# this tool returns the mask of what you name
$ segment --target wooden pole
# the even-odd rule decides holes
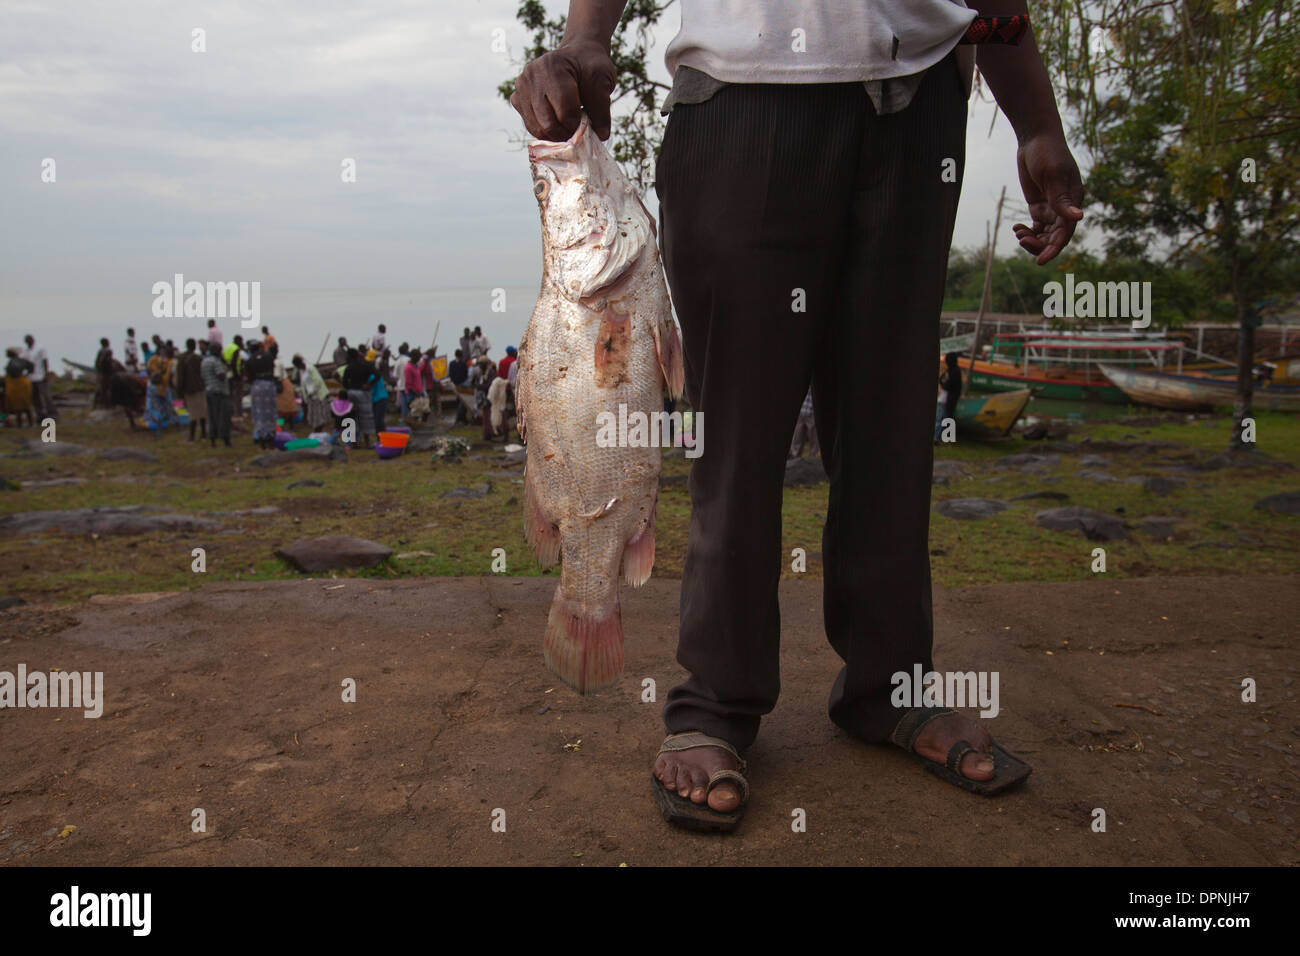
[[[327,348],[331,333],[327,331],[322,347],[314,364],[318,365],[323,357],[325,349]]]
[[[980,335],[984,315],[990,303],[991,295],[991,278],[996,240],[1000,225],[1006,190],[1004,185],[1002,189],[996,212],[995,223],[990,234],[986,223],[986,267],[982,294],[976,320],[970,365],[970,369],[973,375],[975,358],[979,355]]]

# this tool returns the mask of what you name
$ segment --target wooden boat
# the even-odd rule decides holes
[[[1207,374],[1178,374],[1120,367],[1103,364],[1099,368],[1131,401],[1177,411],[1199,411],[1221,406],[1233,406],[1236,395],[1235,380]],[[1300,411],[1300,386],[1269,384],[1254,387],[1252,402],[1255,409]]]
[[[1157,337],[1144,337],[1136,333],[1060,332],[1039,331],[995,335],[987,360],[962,361],[963,370],[969,369],[971,388],[981,391],[1016,391],[1032,387],[1042,398],[1095,401],[1126,405],[1129,398],[1100,371],[1100,363],[1157,369],[1166,365],[1175,366],[1180,359],[1183,346],[1181,342]]]
[[[1256,359],[1256,367],[1267,367],[1270,372],[1269,385],[1300,386],[1300,355],[1285,355],[1271,359]],[[1230,380],[1235,382],[1237,371],[1236,365],[1218,363],[1194,366],[1184,365],[1181,374],[1210,377],[1217,380]]]
[[[959,434],[978,439],[992,439],[1006,436],[1021,416],[1034,393],[1034,389],[1026,389],[982,395],[973,395],[959,399],[955,418]]]

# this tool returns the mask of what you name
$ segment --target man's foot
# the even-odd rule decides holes
[[[666,788],[697,804],[706,804],[713,810],[724,813],[732,813],[740,807],[741,799],[738,786],[729,780],[720,781],[710,792],[707,788],[710,776],[718,770],[740,770],[740,764],[734,756],[721,748],[708,746],[661,754],[655,762],[653,773]]]
[[[932,720],[925,724],[913,745],[913,750],[918,754],[941,765],[945,763],[948,754],[954,744],[961,740],[967,741],[976,751],[963,755],[959,767],[961,775],[971,780],[986,781],[994,777],[995,771],[991,748],[991,737],[980,723],[960,713],[953,713]]]

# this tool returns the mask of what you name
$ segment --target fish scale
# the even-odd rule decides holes
[[[525,534],[543,566],[561,562],[561,573],[545,630],[544,657],[549,668],[582,694],[613,684],[623,670],[623,635],[618,594],[620,578],[637,587],[651,576],[661,449],[653,441],[645,447],[600,447],[601,416],[661,412],[664,388],[675,398],[682,390],[682,353],[656,245],[654,224],[635,190],[584,119],[572,138],[562,143],[533,142],[528,149],[543,231],[543,278],[538,300],[519,349],[517,391],[520,430],[527,444],[524,504]]]

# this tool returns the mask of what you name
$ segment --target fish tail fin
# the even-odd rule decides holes
[[[620,607],[616,601],[602,617],[595,616],[574,606],[563,597],[558,587],[549,613],[544,642],[544,659],[547,667],[563,681],[581,694],[592,693],[613,684],[621,674],[624,665],[623,638]]]
[[[551,567],[559,562],[561,541],[559,529],[544,513],[534,479],[534,469],[526,467],[524,479],[524,529],[526,539],[538,558],[539,564],[543,567]]]
[[[657,502],[651,506],[649,515],[645,525],[625,546],[622,558],[623,581],[633,587],[640,587],[650,578],[655,558],[655,525]]]
[[[684,391],[684,366],[682,345],[676,325],[671,316],[667,315],[660,322],[652,324],[658,359],[664,382],[671,398],[678,399]]]

